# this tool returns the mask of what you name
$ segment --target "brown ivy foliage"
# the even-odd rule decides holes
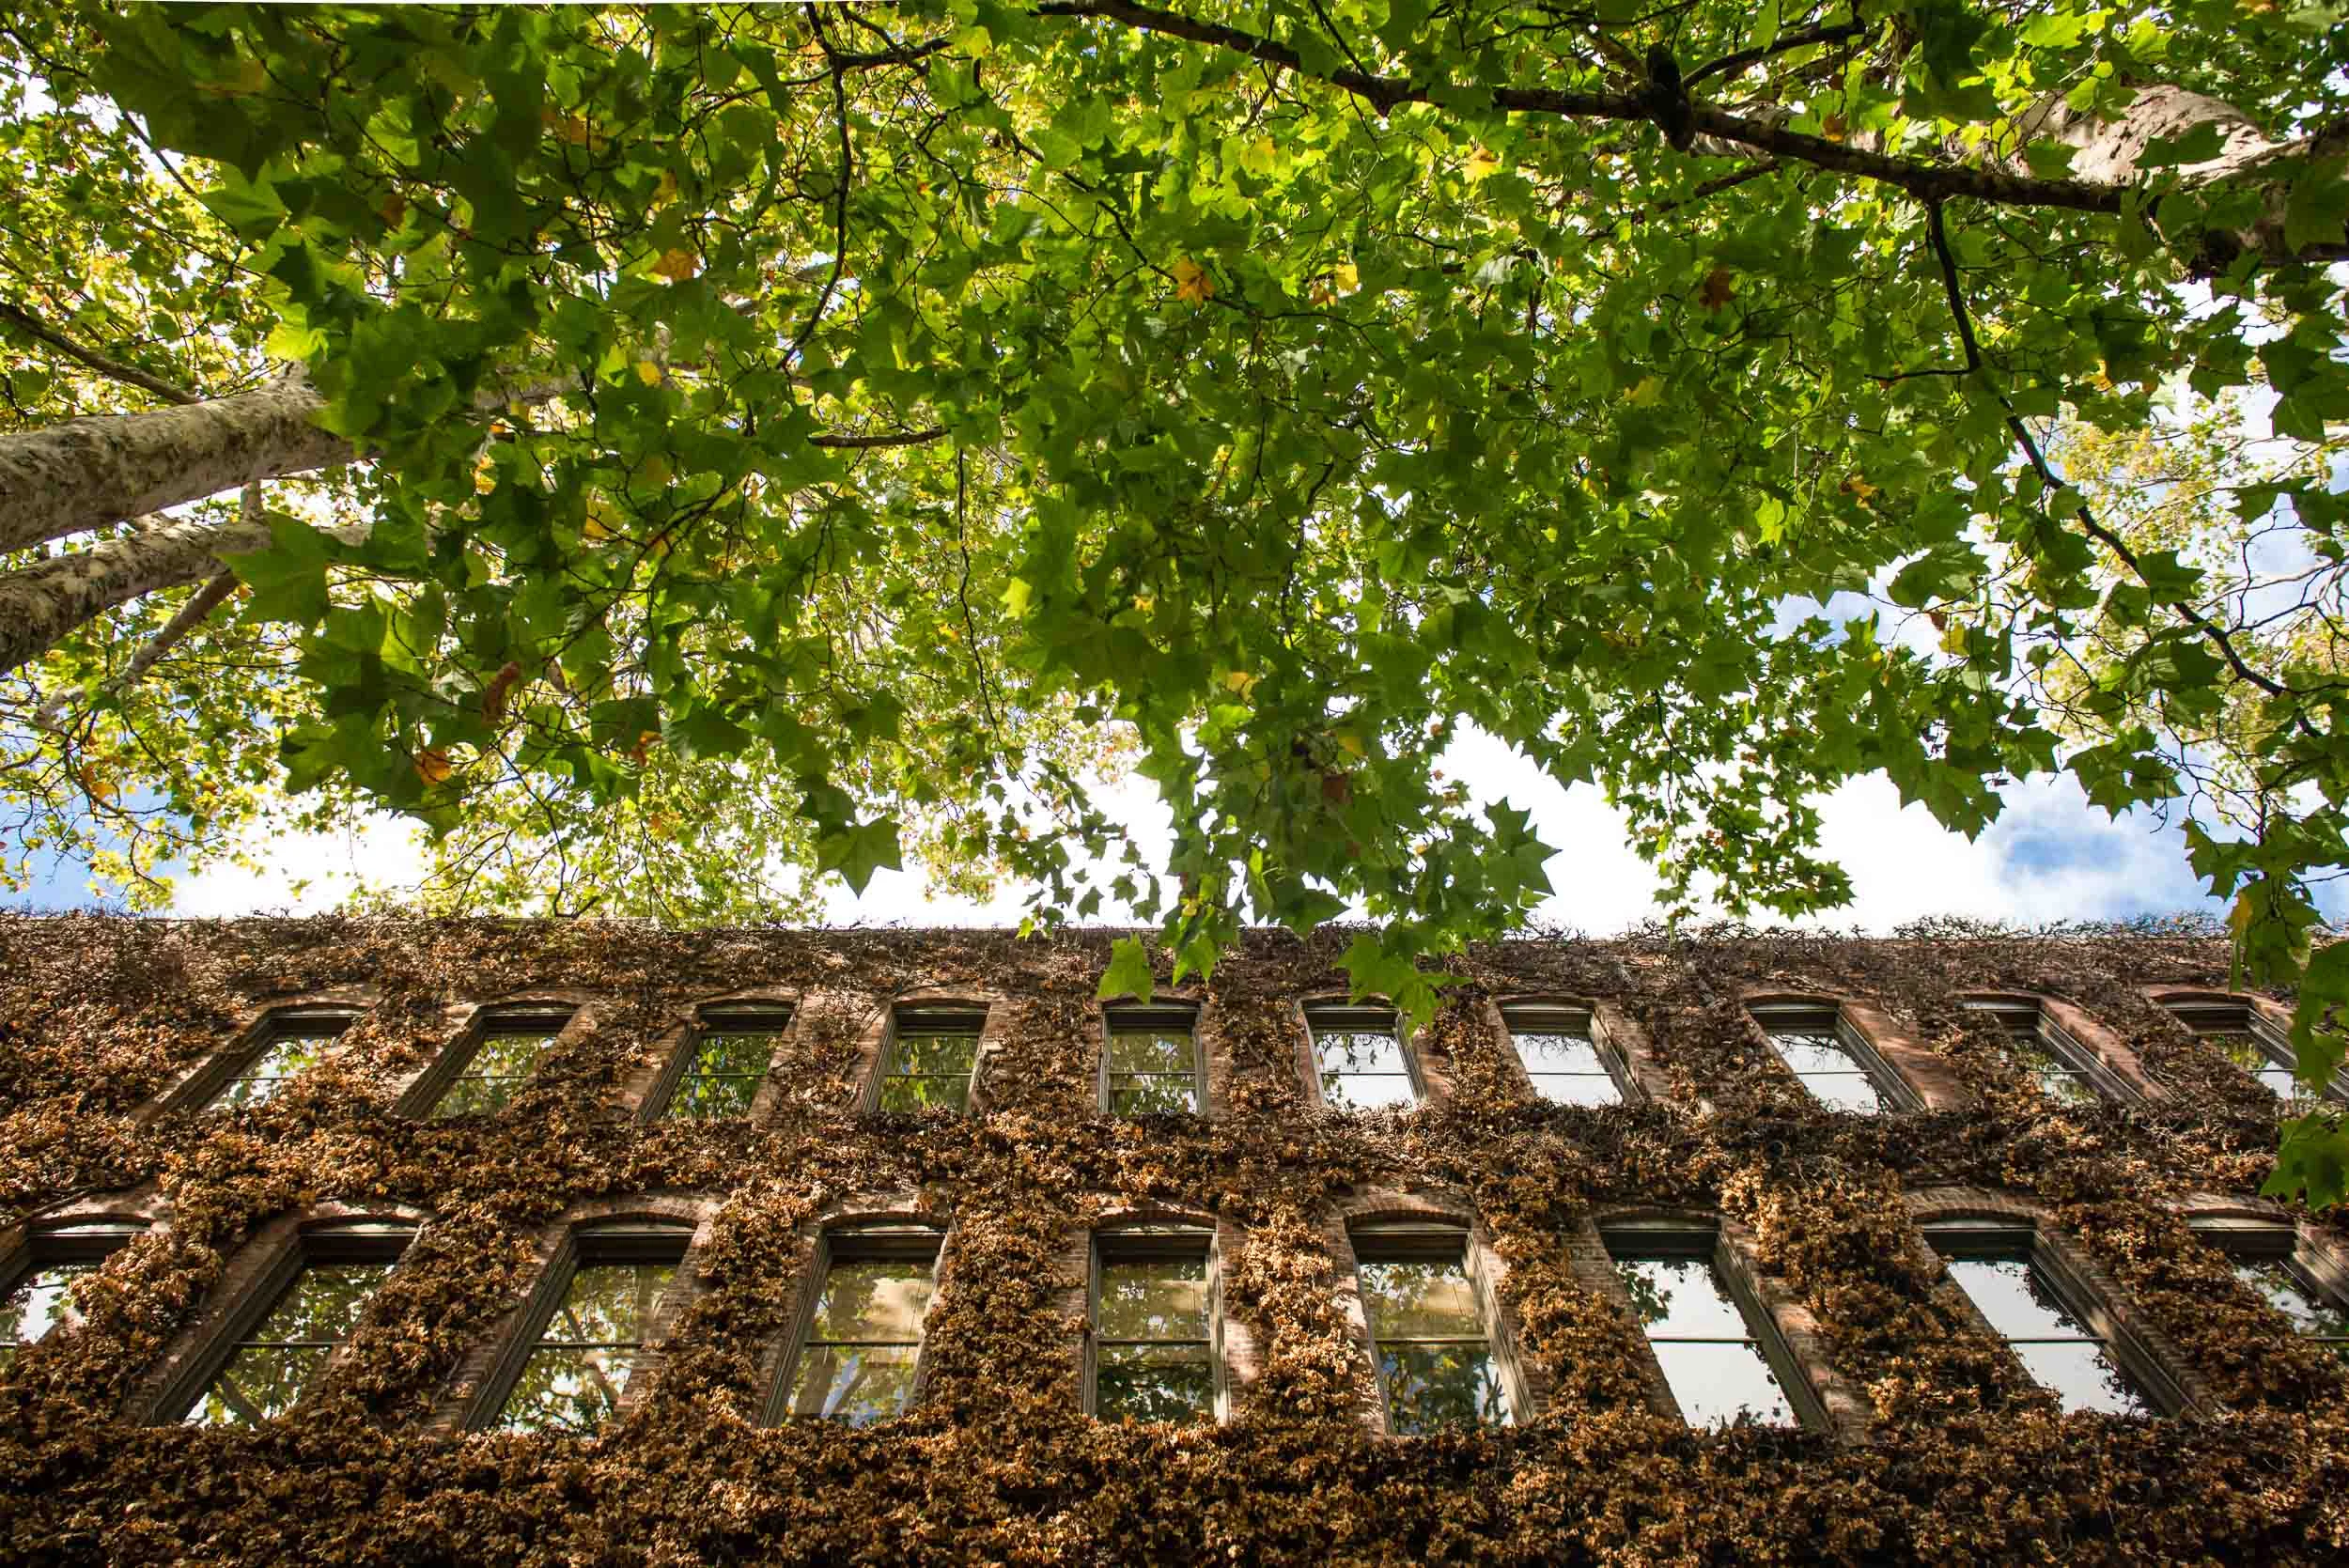
[[[2224,950],[2186,939],[1981,935],[1886,942],[1748,933],[1516,943],[1470,954],[1422,1048],[1452,1084],[1439,1106],[1351,1118],[1309,1111],[1297,1077],[1297,997],[1335,987],[1334,944],[1258,936],[1216,973],[1208,996],[1233,1071],[1218,1117],[1119,1123],[1094,1114],[1093,997],[1106,934],[665,932],[623,925],[327,920],[196,924],[66,917],[0,920],[0,1226],[81,1195],[155,1187],[168,1218],[85,1289],[86,1324],[24,1353],[0,1381],[0,1555],[21,1561],[414,1563],[982,1562],[1077,1563],[2320,1562],[2349,1547],[2349,1392],[2339,1366],[2299,1343],[2166,1205],[2191,1191],[2251,1196],[2269,1163],[2273,1107],[2139,992],[2147,983],[2225,985]],[[1596,1208],[1635,1203],[1713,1209],[1748,1226],[1776,1289],[1815,1316],[1833,1368],[1874,1412],[1865,1441],[1769,1428],[1694,1434],[1644,1404],[1641,1340],[1569,1266],[1568,1234]],[[717,1200],[694,1301],[674,1327],[654,1389],[599,1440],[431,1434],[458,1372],[529,1290],[540,1232],[574,1205],[654,1192]],[[1501,1258],[1523,1358],[1551,1389],[1538,1419],[1511,1431],[1405,1440],[1372,1436],[1361,1417],[1368,1371],[1337,1300],[1328,1205],[1369,1188],[1450,1192],[1473,1202]],[[1907,1223],[1901,1191],[1943,1183],[1999,1188],[2046,1205],[2225,1406],[2213,1420],[2067,1418],[1968,1321]],[[409,1204],[432,1216],[326,1385],[293,1416],[250,1432],[138,1425],[141,1392],[259,1225],[320,1202]],[[1260,1363],[1222,1428],[1106,1426],[1079,1414],[1068,1251],[1092,1215],[1145,1202],[1218,1214],[1242,1229],[1223,1295]],[[918,1409],[872,1430],[754,1424],[801,1289],[807,1227],[842,1198],[910,1189],[955,1227]],[[1871,999],[1948,1062],[1979,1108],[1871,1120],[1823,1113],[1758,1047],[1737,998],[1753,986]],[[753,986],[832,998],[799,1029],[781,1110],[758,1124],[641,1122],[624,1101],[698,1000]],[[894,993],[961,983],[1012,999],[980,1117],[853,1113],[857,1032]],[[599,993],[603,1019],[495,1117],[418,1124],[391,1113],[396,1084],[444,1046],[449,1004],[557,987]],[[1517,1087],[1483,1003],[1522,990],[1610,999],[1648,1030],[1672,1094],[1657,1106],[1580,1110],[1540,1105]],[[2075,1001],[2124,1039],[2169,1094],[2148,1109],[2051,1110],[2031,1094],[1954,998],[1975,988],[2034,990]],[[267,1001],[358,985],[376,998],[332,1060],[256,1110],[209,1117],[135,1115]]]

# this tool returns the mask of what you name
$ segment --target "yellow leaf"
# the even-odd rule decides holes
[[[1274,166],[1277,157],[1277,150],[1270,137],[1262,137],[1252,142],[1242,145],[1238,152],[1238,163],[1245,171],[1259,175],[1268,174]]]
[[[651,204],[655,209],[667,205],[676,200],[678,194],[678,184],[674,171],[664,169],[661,174]]]
[[[1834,143],[1844,142],[1847,132],[1847,122],[1841,113],[1829,113],[1822,121],[1822,131],[1826,139]]]
[[[90,799],[100,804],[111,803],[117,792],[117,786],[113,781],[98,773],[92,766],[85,764],[77,771],[77,776]]]
[[[592,497],[586,504],[586,515],[583,527],[583,536],[589,541],[599,541],[610,538],[615,531],[616,512],[609,502],[600,497]]]
[[[1359,268],[1351,262],[1341,265],[1333,271],[1333,281],[1337,291],[1342,294],[1349,294],[1358,290],[1360,287]]]
[[[1365,756],[1365,746],[1361,739],[1354,734],[1348,732],[1337,734],[1336,738],[1340,748],[1355,758],[1361,758]]]
[[[636,362],[634,368],[639,380],[646,385],[649,387],[660,385],[663,377],[661,368],[654,361],[646,359]]]
[[[691,252],[679,249],[674,249],[664,253],[651,270],[652,274],[672,282],[688,281],[697,274],[700,264],[698,256]]]
[[[1497,154],[1483,147],[1477,147],[1468,160],[1464,168],[1465,176],[1470,183],[1477,183],[1496,173],[1501,164]]]
[[[416,754],[414,761],[415,769],[424,783],[429,786],[448,780],[454,770],[446,751],[439,748],[427,748]]]
[[[476,461],[473,475],[473,485],[477,494],[485,495],[493,491],[498,484],[493,463],[488,456],[484,455]]]
[[[1249,695],[1258,679],[1256,675],[1248,672],[1233,671],[1226,675],[1224,682],[1228,690],[1245,698]]]
[[[1661,400],[1663,386],[1660,377],[1650,375],[1642,378],[1628,395],[1628,401],[1635,406],[1645,408],[1655,406]]]
[[[1187,257],[1176,260],[1172,270],[1176,283],[1176,298],[1194,303],[1203,303],[1214,294],[1214,283],[1211,275],[1196,262]]]

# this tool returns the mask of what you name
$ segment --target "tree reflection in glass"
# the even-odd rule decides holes
[[[767,1072],[777,1035],[775,1030],[728,1032],[698,1034],[692,1055],[668,1104],[666,1115],[679,1119],[717,1119],[747,1115]]]
[[[561,1024],[549,1020],[511,1028],[492,1027],[442,1096],[431,1115],[436,1119],[491,1112],[507,1105],[535,1074],[540,1058],[552,1047],[560,1032]]]
[[[1617,1270],[1680,1411],[1691,1426],[1792,1423],[1793,1410],[1750,1322],[1710,1257],[1699,1255],[1633,1255],[1616,1257]]]
[[[2314,1286],[2286,1258],[2238,1258],[2233,1265],[2236,1275],[2290,1321],[2294,1331],[2344,1361],[2349,1361],[2349,1309]]]
[[[788,1415],[834,1419],[861,1427],[900,1413],[910,1401],[919,1357],[923,1325],[934,1293],[934,1257],[903,1256],[881,1258],[843,1258],[830,1265],[792,1371],[785,1405]]]
[[[1190,1032],[1168,1028],[1113,1029],[1108,1036],[1106,1070],[1109,1110],[1116,1116],[1198,1111],[1198,1081],[1194,1038]]]
[[[238,1343],[185,1419],[194,1424],[248,1425],[285,1415],[308,1392],[334,1349],[349,1337],[364,1311],[366,1300],[391,1269],[388,1262],[314,1263],[303,1266],[267,1314]]]
[[[1418,1098],[1399,1036],[1391,1029],[1315,1027],[1313,1037],[1321,1091],[1325,1104],[1339,1110],[1416,1105]]]
[[[2105,1340],[2081,1321],[2025,1252],[2015,1255],[1965,1257],[1946,1260],[1948,1270],[1992,1328],[2007,1342],[2036,1383],[2058,1393],[2066,1411],[2092,1410],[2119,1414],[2148,1414],[2151,1407],[2141,1389],[2110,1354]]]
[[[56,1327],[79,1321],[70,1295],[74,1281],[98,1269],[96,1262],[61,1262],[34,1269],[20,1280],[0,1301],[0,1367],[7,1367],[21,1348],[37,1343]]]
[[[1186,1421],[1213,1416],[1215,1392],[1208,1264],[1204,1254],[1194,1257],[1103,1257],[1098,1284],[1098,1320],[1096,1327],[1095,1413],[1104,1421]]]
[[[317,1064],[344,1025],[339,1022],[288,1026],[273,1032],[263,1048],[212,1100],[210,1109],[232,1110],[259,1105],[272,1096],[284,1084]]]
[[[1391,1433],[1422,1434],[1455,1425],[1504,1424],[1512,1418],[1509,1402],[1465,1265],[1461,1260],[1419,1257],[1361,1262],[1359,1273]]]
[[[561,1304],[548,1321],[493,1424],[500,1429],[591,1436],[615,1413],[630,1375],[648,1359],[644,1349],[660,1302],[674,1279],[677,1265],[669,1262],[590,1263],[575,1269]]]
[[[1884,1097],[1862,1064],[1831,1027],[1821,1029],[1774,1029],[1767,1034],[1774,1051],[1817,1100],[1828,1108],[1875,1114],[1885,1108]]]
[[[2248,1029],[2206,1031],[2203,1037],[2219,1049],[2232,1064],[2237,1066],[2280,1101],[2291,1102],[2301,1096],[2293,1067],[2277,1061],[2261,1040]]]
[[[1534,1092],[1550,1103],[1584,1106],[1604,1106],[1623,1103],[1622,1092],[1586,1029],[1570,1031],[1561,1027],[1549,1026],[1539,1028],[1512,1028],[1512,1038]]]
[[[899,1030],[893,1041],[887,1071],[879,1085],[878,1108],[887,1111],[966,1110],[981,1029],[976,1018],[968,1023]]]

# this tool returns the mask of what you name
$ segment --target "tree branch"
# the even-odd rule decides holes
[[[943,438],[949,433],[941,427],[933,427],[917,431],[866,435],[818,435],[808,438],[811,445],[831,449],[865,450],[920,445]]]
[[[1735,52],[1692,69],[1684,75],[1684,85],[1690,85],[1712,74],[1735,74],[1752,65],[1775,55],[1810,45],[1840,41],[1866,34],[1874,24],[1856,20],[1845,23],[1822,24],[1780,35],[1770,45]]]
[[[189,405],[203,401],[198,396],[149,373],[121,363],[78,343],[42,322],[13,303],[0,302],[0,319],[8,322],[37,341],[113,380],[134,386],[175,404]]]

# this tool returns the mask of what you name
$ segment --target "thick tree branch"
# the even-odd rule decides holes
[[[122,671],[99,685],[98,691],[118,693],[133,688],[159,661],[232,597],[240,582],[232,570],[223,567],[179,608],[171,619],[134,653]],[[70,705],[70,693],[61,690],[45,702],[32,721],[39,728],[54,731]]]
[[[0,320],[9,323],[37,341],[113,380],[138,388],[174,404],[190,405],[203,401],[200,396],[79,344],[12,303],[0,302]]]
[[[822,448],[845,450],[866,450],[921,445],[944,438],[948,432],[941,426],[916,431],[865,435],[819,435],[810,438],[810,444]]]

